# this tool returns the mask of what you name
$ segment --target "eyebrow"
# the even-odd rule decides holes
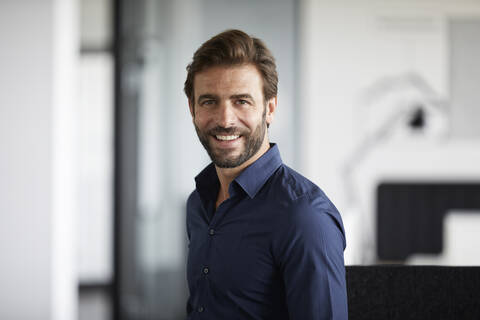
[[[250,94],[246,93],[241,93],[243,94],[238,94],[230,96],[230,99],[248,99],[253,100],[253,98]]]
[[[210,94],[203,94],[198,97],[198,101],[199,101],[207,99],[218,99],[218,96]]]
[[[232,95],[228,98],[231,99],[249,99],[253,101],[254,100],[252,96],[250,94],[246,93],[240,93],[242,94],[238,94]],[[198,99],[199,102],[203,100],[210,99],[218,99],[219,97],[219,96],[212,94],[203,94],[199,96]]]

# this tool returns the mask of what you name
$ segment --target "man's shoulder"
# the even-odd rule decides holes
[[[186,206],[187,204],[187,210],[193,207],[200,205],[201,204],[200,200],[201,202],[200,196],[196,188],[190,194],[187,199]]]
[[[319,186],[295,170],[284,164],[283,164],[276,173],[273,182],[274,189],[281,193],[284,193],[284,198],[293,202],[300,201],[305,199],[322,198],[328,199],[324,192],[323,192]]]
[[[281,215],[280,220],[285,224],[293,228],[304,228],[309,225],[320,225],[324,226],[335,225],[342,234],[344,233],[342,220],[339,212],[335,206],[319,186],[304,176],[288,166],[283,165],[277,174],[276,178],[273,182],[277,185],[276,190],[278,199],[282,207],[278,213]]]

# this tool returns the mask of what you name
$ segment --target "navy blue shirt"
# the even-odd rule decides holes
[[[345,238],[341,217],[333,204],[316,185],[282,163],[278,148],[274,143],[271,148],[256,161],[244,170],[229,186],[229,197],[214,210],[220,185],[214,165],[210,164],[196,178],[196,190],[189,196],[187,204],[187,232],[189,240],[187,275],[190,294],[187,304],[188,319],[229,320],[240,319],[279,320],[347,319],[347,299],[344,260]]]

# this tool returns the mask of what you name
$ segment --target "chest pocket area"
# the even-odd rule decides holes
[[[226,243],[222,244],[221,256],[222,259],[217,267],[218,269],[218,285],[222,286],[225,290],[235,293],[242,292],[256,292],[268,290],[274,271],[273,260],[271,256],[266,237],[257,233],[249,228],[246,228],[240,235],[225,237]],[[212,249],[215,251],[216,247],[212,245]]]

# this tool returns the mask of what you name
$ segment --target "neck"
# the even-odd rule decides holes
[[[219,193],[217,199],[216,208],[224,201],[229,198],[229,186],[232,181],[243,172],[243,170],[260,158],[270,147],[268,139],[264,139],[264,142],[261,147],[256,154],[246,161],[239,166],[232,168],[222,168],[215,166],[217,174],[220,184],[220,188]]]

